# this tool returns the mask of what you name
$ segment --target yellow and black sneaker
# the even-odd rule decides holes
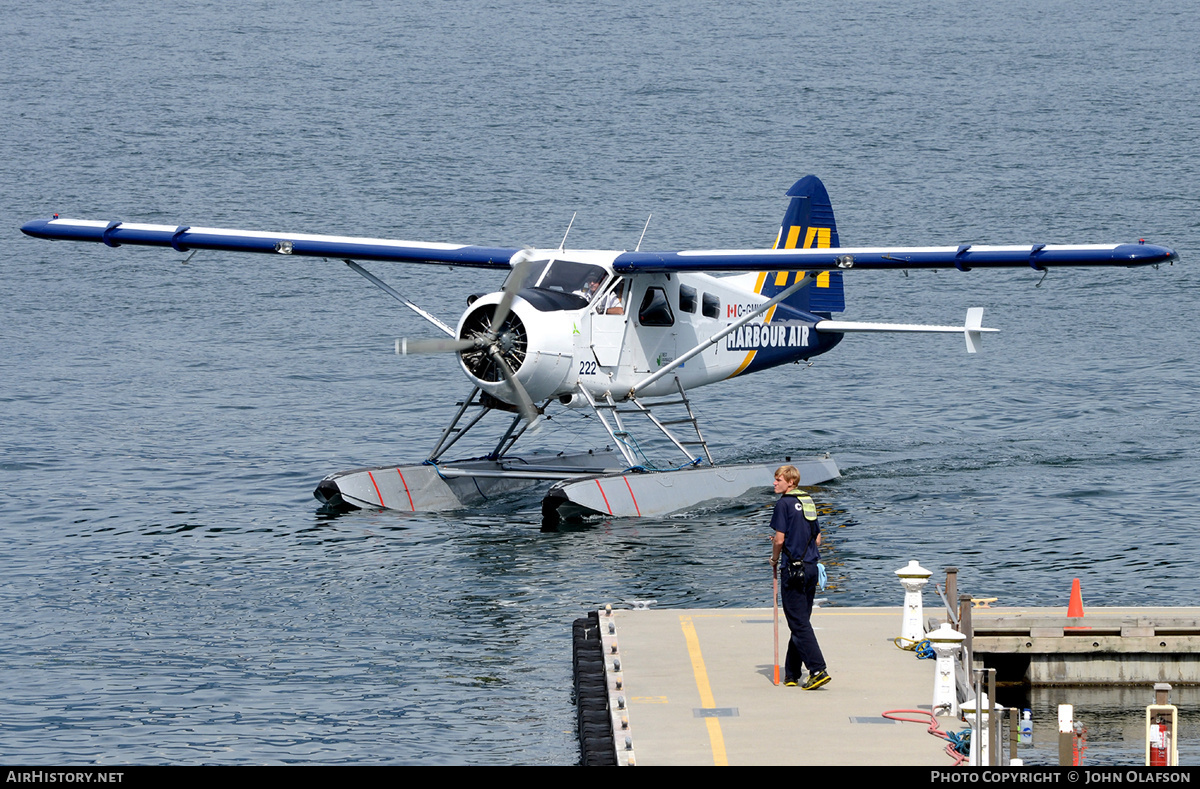
[[[795,687],[799,684],[796,679],[792,677],[786,677],[785,680],[784,685],[788,687]]]
[[[807,680],[802,687],[803,690],[814,690],[823,686],[829,683],[831,678],[825,670],[821,670],[817,672],[810,674]]]

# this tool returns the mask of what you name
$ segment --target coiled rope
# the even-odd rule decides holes
[[[896,647],[906,651],[913,651],[918,659],[936,659],[936,653],[933,649],[928,639],[920,640],[914,640],[908,639],[902,636],[897,636],[893,641]]]

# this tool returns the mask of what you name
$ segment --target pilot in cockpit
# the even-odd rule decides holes
[[[622,297],[625,283],[623,279],[618,281],[614,287],[602,298],[600,303],[597,308],[598,314],[619,315],[624,314]]]
[[[590,274],[580,289],[574,292],[590,303],[598,290],[604,278],[604,274]]]

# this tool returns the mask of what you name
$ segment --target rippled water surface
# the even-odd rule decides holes
[[[17,233],[22,221],[48,215],[367,235],[469,243],[556,246],[576,210],[571,246],[631,248],[653,212],[644,248],[769,246],[790,184],[811,171],[827,182],[844,244],[1111,242],[1143,238],[1177,248],[1182,264],[1160,270],[1052,271],[1042,284],[1034,271],[847,275],[847,319],[951,324],[976,305],[1001,332],[970,358],[957,337],[854,336],[809,368],[789,367],[695,392],[706,435],[727,461],[831,451],[845,475],[822,490],[833,605],[898,605],[893,570],[915,557],[927,567],[960,566],[963,589],[1013,604],[1065,605],[1072,578],[1080,577],[1087,605],[1195,605],[1198,595],[1196,368],[1200,21],[1187,2],[1095,3],[1083,18],[1071,3],[852,3],[798,10],[776,4],[422,4],[265,2],[166,6],[125,1],[93,6],[53,2],[11,9],[1,34],[0,259],[0,468],[0,758],[11,763],[573,763],[578,759],[570,691],[570,620],[603,603],[652,598],[661,606],[762,606],[769,496],[658,520],[617,520],[543,534],[537,494],[498,501],[469,514],[319,516],[310,490],[329,471],[423,458],[468,387],[450,359],[393,357],[392,339],[429,329],[339,263],[201,253],[185,264],[171,251],[40,243]],[[458,317],[467,295],[499,285],[493,273],[375,266],[393,284],[447,321]],[[552,448],[603,443],[591,421],[567,413],[537,440]],[[1136,760],[1141,746],[1100,746],[1100,758]]]

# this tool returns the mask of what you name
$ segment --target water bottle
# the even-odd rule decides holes
[[[1031,709],[1024,709],[1021,718],[1019,726],[1019,737],[1018,742],[1021,744],[1032,744],[1032,733],[1033,729]]]

